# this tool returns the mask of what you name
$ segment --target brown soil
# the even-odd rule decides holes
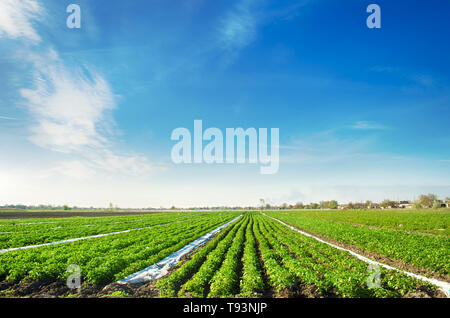
[[[0,297],[27,298],[56,298],[68,296],[76,298],[128,297],[135,298],[157,298],[160,294],[155,281],[150,283],[129,285],[131,284],[121,284],[113,283],[103,288],[90,286],[84,286],[77,290],[70,289],[66,286],[65,282],[54,279],[45,279],[45,280],[17,283],[4,281],[0,283]],[[252,298],[318,298],[323,297],[318,292],[315,286],[307,286],[299,285],[291,289],[282,290],[281,292],[268,294],[255,294]],[[433,290],[424,287],[417,291],[404,296],[404,298],[447,298],[442,292]],[[326,297],[336,298],[336,295],[327,295]],[[244,298],[240,295],[235,295],[236,298]]]
[[[43,279],[45,280],[34,281],[30,281],[19,283],[10,282],[6,281],[0,282],[0,295],[7,295],[10,297],[28,297],[49,298],[53,298],[59,296],[65,296],[71,293],[69,288],[61,281],[53,279]]]
[[[295,286],[291,289],[285,289],[280,292],[272,294],[272,296],[270,297],[277,298],[324,298],[319,293],[316,287],[312,285],[306,285],[300,284],[302,285],[297,285]],[[333,298],[336,296],[332,296]]]
[[[414,292],[412,292],[403,296],[403,298],[447,298],[445,294],[441,291],[433,290],[426,286],[423,286]]]
[[[152,283],[132,284],[122,284],[114,283],[107,286],[102,289],[98,296],[105,296],[113,294],[111,293],[119,292],[123,293],[127,297],[139,298],[143,297],[148,298],[155,298],[159,297],[160,293],[159,294],[159,289],[155,287],[156,282],[150,282]]]

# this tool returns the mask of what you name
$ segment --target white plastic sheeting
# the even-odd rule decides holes
[[[208,233],[196,240],[190,243],[179,250],[170,255],[159,262],[148,267],[142,270],[132,274],[123,279],[117,282],[120,284],[130,284],[141,283],[157,279],[162,277],[166,275],[169,271],[169,269],[176,265],[184,255],[186,255],[203,244],[209,240],[217,233],[241,217],[243,215],[239,215],[239,216],[235,218],[227,223],[222,225]]]
[[[146,229],[154,227],[159,226],[176,223],[187,221],[188,220],[179,220],[179,221],[164,223],[145,227],[129,229],[121,231],[106,233],[90,236],[75,238],[64,240],[47,243],[42,244],[34,245],[19,247],[4,249],[0,250],[0,254],[12,251],[21,250],[31,249],[46,246],[56,245],[61,244],[79,241],[88,239],[97,238],[103,237],[111,235],[115,235],[143,229]]]
[[[288,227],[293,230],[298,232],[306,236],[311,237],[321,242],[331,246],[340,250],[347,251],[352,255],[365,262],[370,264],[374,264],[391,270],[395,270],[403,273],[411,277],[425,281],[434,285],[438,287],[441,291],[445,293],[446,296],[450,298],[450,283],[427,277],[402,270],[393,267],[370,259],[352,251],[326,241],[319,238],[315,236],[300,230],[284,222],[273,217],[269,216],[262,212],[262,214]]]

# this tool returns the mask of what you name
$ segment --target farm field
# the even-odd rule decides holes
[[[450,209],[436,210],[424,209],[420,210],[400,209],[390,209],[388,210],[319,210],[283,211],[289,215],[295,215],[299,217],[319,219],[353,225],[357,225],[383,229],[391,229],[412,232],[418,234],[430,234],[444,236],[450,236]]]
[[[90,218],[11,220],[0,221],[0,231],[8,232],[0,243],[2,249],[31,245],[132,229],[131,231],[71,242],[0,253],[0,297],[40,296],[54,297],[277,297],[446,297],[435,286],[397,271],[381,267],[378,273],[368,271],[368,264],[350,254],[297,232],[269,217],[274,217],[299,228],[347,245],[354,245],[361,249],[395,257],[417,269],[416,273],[436,277],[448,282],[449,238],[445,235],[426,235],[385,228],[394,226],[394,221],[374,214],[380,229],[352,225],[345,223],[359,219],[348,212],[334,211],[336,215],[323,211],[255,211],[251,212],[188,212]],[[234,219],[239,215],[243,215],[226,227],[199,248],[182,258],[168,274],[159,279],[135,285],[115,283],[158,262],[218,227]],[[70,274],[66,269],[73,264],[80,266],[82,285],[80,289],[69,289],[65,283]],[[421,230],[434,229],[423,217]],[[363,215],[360,222],[372,222],[370,216]],[[369,288],[368,280],[377,282],[376,288]],[[447,225],[442,223],[436,218],[437,226]],[[444,220],[448,220],[448,214],[443,213]],[[382,249],[384,243],[388,249]]]
[[[405,228],[422,232],[429,231],[436,231],[441,228],[447,229],[450,219],[450,211],[437,213],[430,212],[429,219],[424,211],[397,212],[393,214],[383,211],[347,211],[343,212],[337,211],[324,212],[324,214],[319,216],[320,212],[292,212],[271,211],[266,213],[299,228],[364,252],[368,255],[399,266],[421,272],[426,276],[435,277],[449,281],[450,259],[450,237],[444,234],[438,235],[421,234],[404,230],[392,229],[397,224],[405,224]],[[349,219],[360,224],[350,224],[342,222]],[[376,225],[376,228],[363,226],[369,224]],[[407,223],[412,220],[412,224]]]
[[[193,213],[167,213],[165,214],[139,215],[131,216],[103,217],[81,217],[58,219],[51,218],[39,219],[5,220],[0,220],[0,250],[10,248],[52,242],[59,240],[69,239],[100,234],[147,227],[178,221],[186,221],[193,217],[207,216],[209,214]]]
[[[113,211],[99,210],[101,211],[93,210],[72,210],[66,211],[54,210],[48,211],[50,210],[21,210],[17,211],[9,210],[0,210],[0,220],[15,220],[26,219],[57,218],[80,217],[94,217],[117,216],[146,215],[156,214],[157,213],[162,213],[158,211],[150,211],[152,212],[144,211]]]

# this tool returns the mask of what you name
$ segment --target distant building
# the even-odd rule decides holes
[[[409,201],[399,201],[398,208],[412,208],[415,206]]]

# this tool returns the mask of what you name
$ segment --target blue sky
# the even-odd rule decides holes
[[[110,201],[122,207],[234,205],[257,205],[259,197],[276,204],[336,199],[341,202],[360,200],[413,199],[421,193],[433,192],[442,197],[450,196],[450,40],[450,3],[445,1],[363,1],[359,0],[261,1],[137,1],[81,1],[3,0],[0,8],[0,147],[0,203],[63,204],[86,206],[106,206]],[[258,165],[176,165],[170,160],[172,130],[178,127],[193,128],[194,119],[202,119],[204,127],[280,128],[280,168],[276,175],[260,175]],[[73,2],[81,6],[82,29],[68,29],[66,7]],[[381,8],[381,29],[368,29],[366,6],[376,2]]]

